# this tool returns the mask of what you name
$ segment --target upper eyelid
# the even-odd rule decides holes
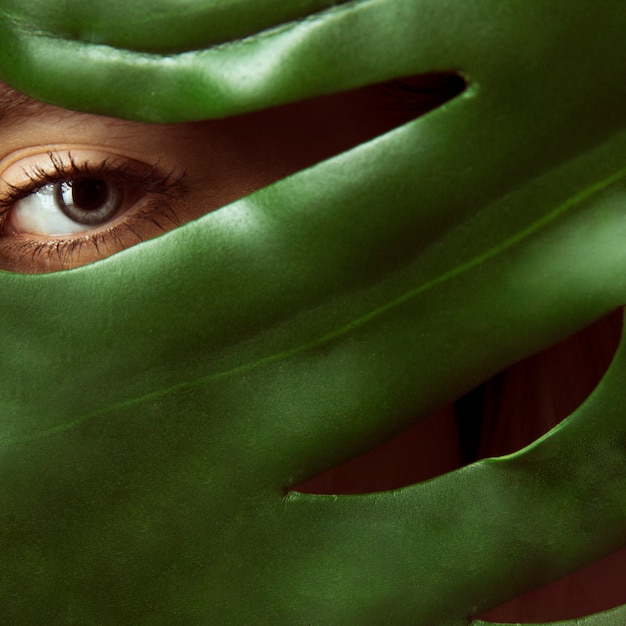
[[[70,180],[89,178],[98,178],[110,180],[140,187],[146,192],[169,197],[176,195],[181,197],[187,194],[186,172],[182,171],[161,169],[158,162],[151,164],[142,163],[137,160],[117,155],[106,156],[95,163],[84,160],[79,161],[70,150],[59,152],[48,150],[40,156],[47,156],[47,165],[41,165],[36,161],[28,166],[20,167],[24,182],[14,183],[4,180],[5,191],[0,197],[0,212],[3,213],[16,202],[38,191],[47,185]],[[19,166],[20,160],[12,163],[7,170]],[[38,157],[31,154],[30,159]]]

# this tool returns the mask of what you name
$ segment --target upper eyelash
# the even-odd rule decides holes
[[[118,162],[108,158],[95,165],[90,163],[77,163],[71,153],[67,154],[69,163],[63,161],[55,152],[47,152],[52,169],[36,165],[23,171],[27,181],[23,184],[15,184],[7,183],[4,197],[0,197],[0,218],[17,202],[40,190],[45,186],[61,182],[92,178],[106,180],[112,179],[116,182],[140,187],[146,192],[168,197],[175,193],[183,195],[187,190],[185,172],[180,173],[173,170],[166,172],[160,170],[157,163],[151,166],[144,172],[140,172],[128,162]]]

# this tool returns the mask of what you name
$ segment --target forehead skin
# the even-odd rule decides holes
[[[7,119],[23,116],[33,116],[40,115],[46,112],[50,107],[23,94],[16,91],[4,83],[0,83],[0,123],[2,123]]]
[[[565,424],[520,454],[480,463],[399,492],[324,498],[286,492],[292,485],[380,441],[461,394],[509,364],[583,327],[623,303],[626,295],[622,180],[626,165],[624,127],[624,12],[619,2],[554,1],[539,21],[535,3],[354,2],[302,23],[226,46],[176,55],[142,55],[78,40],[38,37],[0,21],[0,70],[4,79],[28,93],[73,108],[159,122],[219,117],[403,75],[440,70],[463,71],[471,87],[463,97],[379,140],[287,180],[141,247],[63,276],[1,277],[7,310],[0,312],[9,352],[0,363],[5,392],[4,476],[16,477],[0,495],[12,522],[3,555],[12,577],[2,588],[11,615],[43,619],[51,607],[91,620],[197,619],[218,614],[234,625],[269,615],[279,623],[409,623],[466,625],[469,617],[547,579],[557,577],[624,545],[625,494],[623,349],[597,392]]]

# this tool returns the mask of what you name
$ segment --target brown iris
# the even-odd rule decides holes
[[[103,180],[91,178],[81,180],[60,182],[55,185],[55,198],[59,207],[70,219],[81,224],[90,225],[101,225],[113,217],[120,209],[124,195],[122,187]]]

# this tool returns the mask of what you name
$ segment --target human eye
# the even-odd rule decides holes
[[[183,175],[171,170],[162,170],[158,164],[147,164],[125,157],[92,150],[48,151],[13,160],[0,174],[0,269],[21,272],[37,273],[68,269],[103,258],[178,225],[179,221],[171,202],[184,194]]]

